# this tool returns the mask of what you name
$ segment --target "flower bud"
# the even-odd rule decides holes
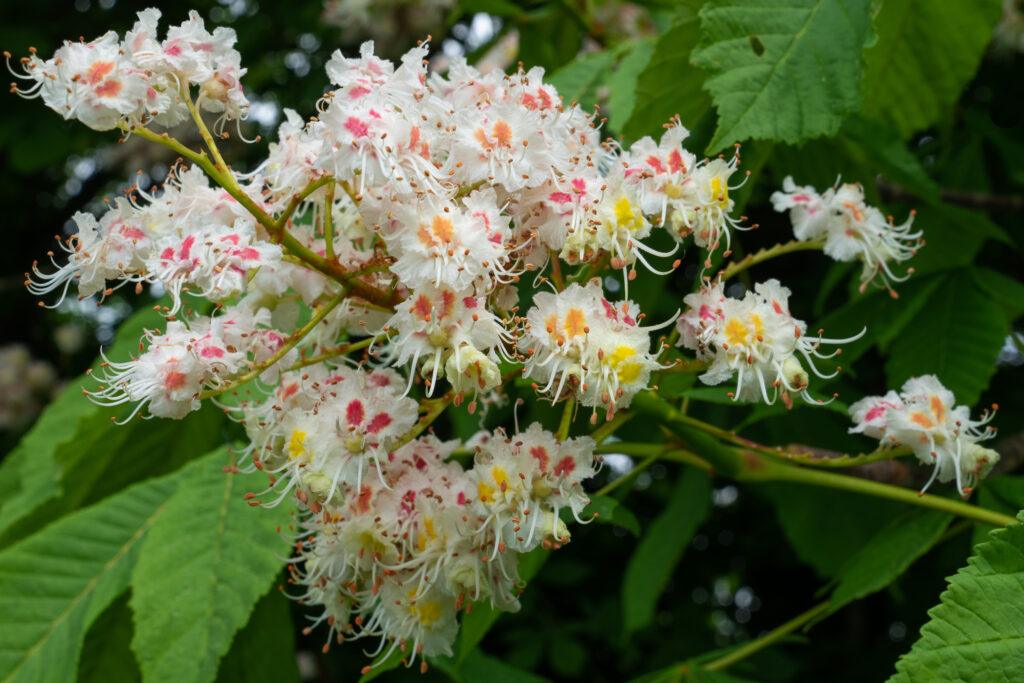
[[[446,377],[457,392],[486,392],[499,385],[501,381],[500,371],[496,363],[474,347],[464,344],[450,355],[445,365]]]

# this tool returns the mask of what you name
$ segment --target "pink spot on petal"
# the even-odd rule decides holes
[[[365,411],[361,402],[357,399],[350,402],[346,408],[346,418],[348,423],[353,426],[361,424],[365,416]]]
[[[370,434],[375,434],[392,423],[392,419],[387,413],[379,413],[374,416],[366,428],[366,432]]]

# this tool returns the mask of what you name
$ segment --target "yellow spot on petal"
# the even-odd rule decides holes
[[[303,431],[296,429],[292,431],[289,439],[288,448],[289,459],[296,459],[306,454],[305,441],[307,434]]]
[[[508,474],[506,470],[499,466],[493,466],[491,469],[491,476],[498,488],[503,486],[507,487],[509,482]]]
[[[422,627],[431,627],[441,619],[443,613],[442,604],[436,601],[421,599],[410,603],[410,611],[416,618]],[[410,602],[415,598],[415,591],[411,591],[409,595]]]
[[[628,384],[636,381],[639,377],[642,370],[641,364],[635,360],[631,360],[638,354],[632,347],[624,345],[619,345],[608,357],[608,361],[609,365],[615,372],[620,383]]]
[[[619,228],[624,228],[633,231],[640,230],[643,226],[643,215],[638,209],[634,207],[626,196],[621,196],[614,204],[614,213],[617,224]]]
[[[725,335],[730,345],[738,345],[747,343],[749,332],[748,327],[739,319],[734,317],[729,319],[725,326]]]
[[[729,202],[729,189],[727,184],[721,176],[714,176],[710,182],[713,199],[721,208],[726,209]]]

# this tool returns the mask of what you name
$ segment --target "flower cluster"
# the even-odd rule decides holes
[[[634,395],[647,386],[653,369],[663,368],[650,351],[649,329],[637,324],[642,317],[636,304],[630,301],[612,303],[605,298],[599,285],[593,281],[584,287],[573,284],[558,294],[542,293],[534,297],[535,307],[530,310],[525,321],[525,333],[518,342],[525,359],[524,377],[531,377],[544,384],[538,390],[557,399],[566,387],[580,397],[583,406],[604,407],[610,419],[617,406],[628,405]]]
[[[708,362],[708,369],[699,378],[708,385],[717,385],[736,376],[736,390],[728,395],[735,400],[764,401],[771,404],[781,395],[788,406],[792,393],[798,393],[808,401],[820,403],[808,393],[809,375],[797,355],[801,356],[815,375],[825,379],[834,377],[838,370],[826,375],[815,366],[814,358],[825,359],[836,356],[840,349],[825,354],[820,351],[821,345],[836,345],[856,340],[862,333],[846,339],[830,339],[820,336],[807,336],[807,326],[803,321],[793,317],[788,308],[790,290],[773,279],[758,284],[741,299],[726,297],[723,283],[707,284],[700,290],[685,297],[686,310],[677,322],[680,346],[695,351],[698,358]]]
[[[241,293],[247,287],[249,276],[265,266],[272,269],[281,263],[281,247],[267,241],[265,232],[258,231],[253,217],[228,193],[211,187],[207,178],[197,166],[173,171],[159,196],[150,196],[137,187],[132,199],[118,198],[99,221],[90,213],[78,212],[72,217],[79,231],[60,244],[69,257],[63,266],[53,261],[56,270],[44,274],[35,263],[27,284],[31,292],[40,296],[59,289],[62,299],[74,282],[81,298],[101,293],[105,296],[124,284],[160,283],[171,295],[173,303],[167,314],[175,315],[180,309],[182,292],[187,292],[219,302]],[[108,288],[112,280],[118,285]]]
[[[140,12],[136,24],[122,38],[112,31],[88,43],[67,41],[49,60],[41,60],[33,50],[30,56],[21,60],[22,71],[11,70],[14,76],[28,85],[24,90],[12,84],[12,91],[28,98],[40,97],[46,105],[67,119],[76,119],[95,130],[109,130],[123,124],[151,123],[169,127],[188,119],[188,100],[182,96],[182,89],[191,85],[198,86],[200,94],[196,104],[205,110],[221,114],[221,123],[242,118],[250,107],[239,80],[247,72],[241,65],[240,54],[233,48],[236,38],[234,30],[220,27],[209,33],[197,12],[191,12],[187,21],[169,29],[163,41],[158,40],[159,11],[151,8]]]
[[[356,57],[336,52],[325,66],[331,85],[309,120],[288,109],[265,159],[246,175],[233,172],[222,159],[202,112],[237,121],[246,111],[232,31],[207,32],[197,14],[157,41],[155,10],[146,10],[122,41],[113,32],[91,43],[67,43],[52,59],[26,58],[21,76],[35,82],[24,94],[98,129],[116,127],[184,155],[160,189],[133,188],[102,215],[75,214],[76,234],[61,242],[68,259],[27,275],[30,292],[107,296],[118,287],[156,285],[168,295],[165,329],[146,332],[137,357],[104,362],[91,399],[135,414],[181,419],[208,399],[234,395],[222,405],[247,431],[244,462],[268,475],[268,490],[252,496],[254,505],[272,505],[293,496],[299,501],[302,531],[290,571],[299,600],[317,608],[333,639],[380,638],[378,653],[399,648],[410,658],[450,653],[459,611],[480,600],[507,611],[518,606],[517,555],[569,541],[568,520],[584,521],[585,481],[596,473],[595,437],[569,438],[577,406],[590,407],[592,424],[628,407],[659,373],[679,370],[661,357],[670,344],[651,345],[653,331],[627,291],[638,264],[657,274],[656,264],[690,243],[701,249],[700,290],[687,295],[677,334],[708,385],[735,380],[734,399],[791,404],[794,392],[811,401],[808,376],[831,377],[815,367],[824,346],[851,341],[814,335],[789,310],[789,290],[770,279],[738,298],[726,296],[723,275],[712,278],[712,251],[730,249],[733,230],[749,227],[733,210],[739,155],[700,160],[682,146],[689,133],[676,118],[658,140],[645,136],[627,149],[599,138],[597,118],[563,101],[539,69],[483,73],[459,59],[442,75],[428,69],[428,44],[419,44],[395,65],[364,44]],[[856,404],[857,429],[935,460],[937,476],[973,483],[994,456],[974,443],[988,434],[946,395],[919,382],[896,394]],[[826,253],[841,260],[863,259],[866,280],[899,281],[887,264],[908,259],[920,238],[866,205],[859,185],[841,185],[820,195],[788,180],[775,208],[791,211],[798,239],[823,241]],[[499,428],[462,443],[441,441],[427,431],[448,406],[502,405],[516,374],[534,394],[565,402],[558,436],[536,424],[511,434]],[[191,118],[207,148],[202,154],[148,128]],[[612,300],[601,285],[621,275],[625,296]],[[645,243],[659,230],[672,251],[658,251]]]
[[[536,424],[521,433],[508,436],[502,431],[478,436],[474,464],[469,469],[449,460],[457,444],[428,436],[401,443],[401,437],[417,419],[417,402],[401,396],[401,378],[391,371],[340,370],[284,376],[277,392],[265,404],[245,410],[254,465],[272,475],[278,499],[293,490],[308,512],[292,569],[291,583],[298,588],[297,599],[321,612],[313,624],[329,623],[328,642],[369,637],[381,639],[376,652],[400,648],[409,658],[449,654],[456,634],[458,612],[481,600],[500,610],[518,610],[517,555],[539,547],[555,548],[569,541],[569,532],[560,513],[565,509],[578,520],[588,500],[581,483],[595,473],[594,442],[587,437],[560,441]]]
[[[999,459],[999,454],[994,450],[980,446],[978,442],[991,438],[996,431],[987,425],[994,417],[995,407],[977,420],[971,420],[968,406],[955,406],[955,397],[933,374],[907,380],[899,392],[891,391],[882,396],[868,396],[850,406],[850,413],[855,425],[850,431],[878,439],[885,446],[904,446],[912,450],[922,464],[933,465],[933,472],[923,490],[928,489],[935,480],[945,482],[955,479],[960,495],[967,497],[980,479],[986,476]]]
[[[776,211],[789,211],[795,237],[801,241],[822,241],[825,254],[841,262],[860,260],[863,264],[861,292],[877,277],[895,298],[892,282],[902,282],[910,276],[912,269],[900,276],[892,270],[889,263],[907,261],[924,245],[921,231],[912,231],[913,212],[904,224],[896,225],[891,216],[887,217],[877,208],[866,204],[862,185],[849,183],[837,184],[820,195],[812,186],[798,187],[790,176],[784,179],[783,190],[772,193],[771,200]]]

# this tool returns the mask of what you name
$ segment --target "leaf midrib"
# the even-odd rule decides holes
[[[14,680],[16,675],[28,661],[36,655],[38,651],[53,634],[57,628],[83,599],[94,590],[99,581],[120,561],[141,538],[163,511],[167,504],[165,499],[144,522],[103,566],[101,570],[88,581],[81,592],[74,597],[65,610],[58,614],[54,620],[50,622],[50,626],[34,644],[24,651],[25,655],[3,680],[3,683],[7,683]]]

